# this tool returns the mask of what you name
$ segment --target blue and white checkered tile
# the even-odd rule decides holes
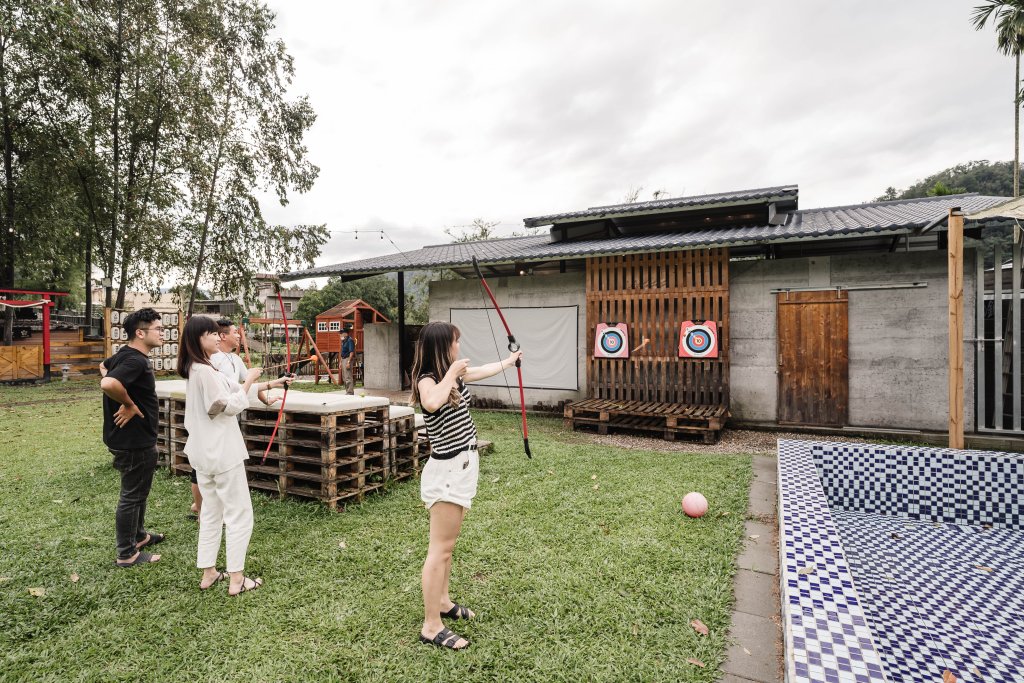
[[[1020,531],[901,519],[866,513],[835,511],[834,516],[860,597],[886,665],[888,678],[895,683],[940,680],[943,669],[952,671],[959,681],[1007,683],[1021,680],[1024,669],[1024,640],[1019,634],[1024,622],[1024,536]]]
[[[822,485],[831,506],[843,509],[860,509],[888,514],[895,514],[895,491],[886,474],[886,453],[872,445],[852,445],[833,448],[822,445],[814,445],[811,451]]]
[[[964,495],[958,508],[958,521],[969,524],[978,524],[1017,529],[1024,529],[1024,457],[982,453],[977,457],[969,460],[966,467]]]
[[[881,656],[877,651],[863,610],[853,585],[853,581],[815,464],[805,443],[779,440],[779,477],[782,584],[784,595],[784,625],[786,636],[788,677],[790,681],[825,681],[829,683],[871,683],[885,681]]]
[[[982,524],[1019,529],[1024,527],[1024,455],[943,449],[820,442],[804,442],[811,451],[822,486],[831,505],[837,509],[880,513],[930,521]]]
[[[962,681],[1024,681],[1024,580],[1024,456],[944,449],[779,441],[779,481],[788,673],[792,681],[938,681],[947,667]]]

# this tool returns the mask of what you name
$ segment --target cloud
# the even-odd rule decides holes
[[[311,157],[323,169],[315,189],[284,207],[266,206],[269,219],[287,223],[324,223],[336,230],[381,226],[404,251],[447,240],[444,227],[467,224],[475,218],[500,221],[509,232],[526,217],[621,201],[631,185],[688,195],[798,182],[803,208],[853,203],[877,196],[889,185],[904,187],[938,170],[972,159],[1012,157],[1012,61],[998,54],[993,30],[973,31],[969,6],[954,1],[905,0],[899,3],[825,3],[806,0],[767,0],[743,5],[666,0],[518,3],[508,1],[427,3],[399,0],[374,3],[273,2],[279,16],[279,33],[296,59],[295,93],[308,93],[319,118],[307,139]],[[336,233],[318,261],[319,265],[386,253],[387,240],[348,242]]]

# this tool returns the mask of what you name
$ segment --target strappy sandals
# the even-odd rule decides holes
[[[456,644],[460,639],[466,640],[446,627],[441,629],[432,639],[419,634],[419,640],[421,643],[454,650],[462,650],[468,648],[470,644],[468,639],[463,647],[457,647]]]
[[[210,589],[223,580],[229,577],[228,573],[223,571],[218,571],[217,577],[208,585],[204,587],[201,583],[199,589],[205,591]],[[244,580],[243,583],[244,586]]]
[[[457,603],[453,603],[453,607],[446,612],[441,612],[440,615],[443,618],[447,618],[455,620],[468,620],[474,617],[468,607],[466,607]]]
[[[261,587],[264,583],[261,578],[256,578],[254,579],[247,576],[243,576],[242,585],[240,589],[237,593],[231,593],[229,588],[229,596],[234,597],[243,593],[255,590]],[[252,582],[252,585],[247,585],[246,581]]]

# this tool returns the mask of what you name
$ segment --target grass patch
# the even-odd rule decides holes
[[[114,569],[113,513],[119,481],[100,439],[101,419],[99,392],[85,400],[0,409],[0,678],[6,681],[291,681],[326,680],[395,681],[631,680],[714,681],[724,654],[732,600],[733,559],[741,544],[751,465],[749,456],[703,456],[606,449],[562,431],[559,420],[531,419],[532,462],[522,454],[516,415],[475,413],[482,438],[495,441],[496,453],[483,457],[480,492],[455,552],[452,594],[481,617],[458,628],[474,645],[465,653],[450,653],[419,645],[415,639],[422,620],[419,577],[428,526],[415,481],[399,483],[340,514],[316,504],[274,500],[254,493],[256,525],[247,570],[268,580],[263,590],[230,599],[223,584],[209,594],[199,592],[195,556],[196,526],[185,519],[189,499],[188,480],[158,473],[147,510],[150,527],[169,534],[159,565],[129,570]],[[692,489],[704,492],[713,508],[703,520],[687,520],[678,509],[681,496]],[[699,636],[688,625],[696,617],[709,626],[710,636]],[[685,662],[690,656],[706,662],[704,670]],[[31,596],[29,588],[45,588],[43,597]]]

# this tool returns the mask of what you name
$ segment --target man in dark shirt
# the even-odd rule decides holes
[[[350,395],[354,395],[354,380],[353,371],[355,356],[355,343],[347,329],[341,329],[340,334],[341,348],[340,352],[341,360],[342,377],[346,388],[346,393]]]
[[[160,557],[142,550],[164,540],[164,535],[145,531],[144,524],[147,500],[151,487],[157,459],[158,408],[153,367],[148,355],[150,351],[163,343],[161,316],[150,307],[128,314],[124,321],[124,330],[131,342],[101,364],[104,420],[103,441],[113,455],[113,465],[121,474],[120,496],[116,511],[117,567],[127,567],[159,561]]]

